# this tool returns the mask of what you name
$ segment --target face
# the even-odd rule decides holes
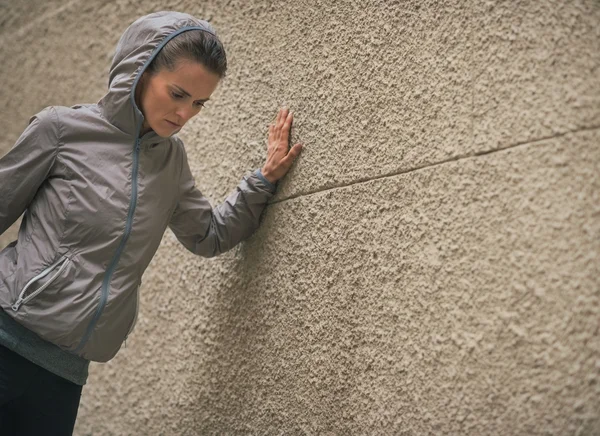
[[[193,61],[183,60],[178,63],[173,71],[163,70],[154,76],[144,73],[136,88],[136,101],[145,118],[142,128],[142,135],[152,129],[161,137],[167,137],[176,133],[193,117],[198,114],[216,88],[220,80],[218,75],[209,71],[202,65]]]

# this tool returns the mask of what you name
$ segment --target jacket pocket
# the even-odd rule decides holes
[[[52,284],[67,267],[71,261],[68,257],[63,256],[57,261],[49,266],[40,273],[28,281],[24,286],[20,292],[17,299],[12,306],[13,311],[17,312],[22,305],[28,303]],[[49,279],[38,288],[34,290],[30,290],[36,282],[37,282],[49,275],[50,275]],[[28,294],[27,291],[31,291]]]

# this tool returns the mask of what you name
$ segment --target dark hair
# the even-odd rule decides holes
[[[216,35],[200,30],[190,30],[182,33],[170,40],[160,51],[148,66],[146,70],[150,75],[154,75],[165,69],[173,71],[180,60],[187,60],[200,63],[210,71],[221,78],[225,77],[227,68],[227,62],[225,50],[221,42]]]

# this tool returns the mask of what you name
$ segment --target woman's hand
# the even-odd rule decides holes
[[[293,118],[293,114],[287,108],[279,110],[275,123],[269,126],[268,145],[268,150],[266,162],[261,169],[263,175],[270,183],[275,183],[287,173],[296,158],[300,153],[303,146],[299,142],[288,150],[289,134]]]

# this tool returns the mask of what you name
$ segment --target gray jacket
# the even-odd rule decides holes
[[[70,107],[50,106],[34,115],[14,146],[0,161],[0,235],[25,212],[17,239],[0,252],[0,307],[18,322],[44,339],[86,359],[104,362],[115,356],[136,321],[141,277],[156,251],[167,225],[187,249],[198,255],[209,257],[225,252],[252,234],[259,224],[261,212],[275,189],[258,170],[245,176],[223,203],[213,209],[195,185],[182,141],[174,135],[164,139],[152,131],[139,138],[143,117],[134,100],[134,89],[145,68],[167,41],[183,31],[211,27],[206,23],[187,14],[163,11],[144,16],[129,26],[119,41],[110,71],[109,92],[96,104],[81,104]]]

